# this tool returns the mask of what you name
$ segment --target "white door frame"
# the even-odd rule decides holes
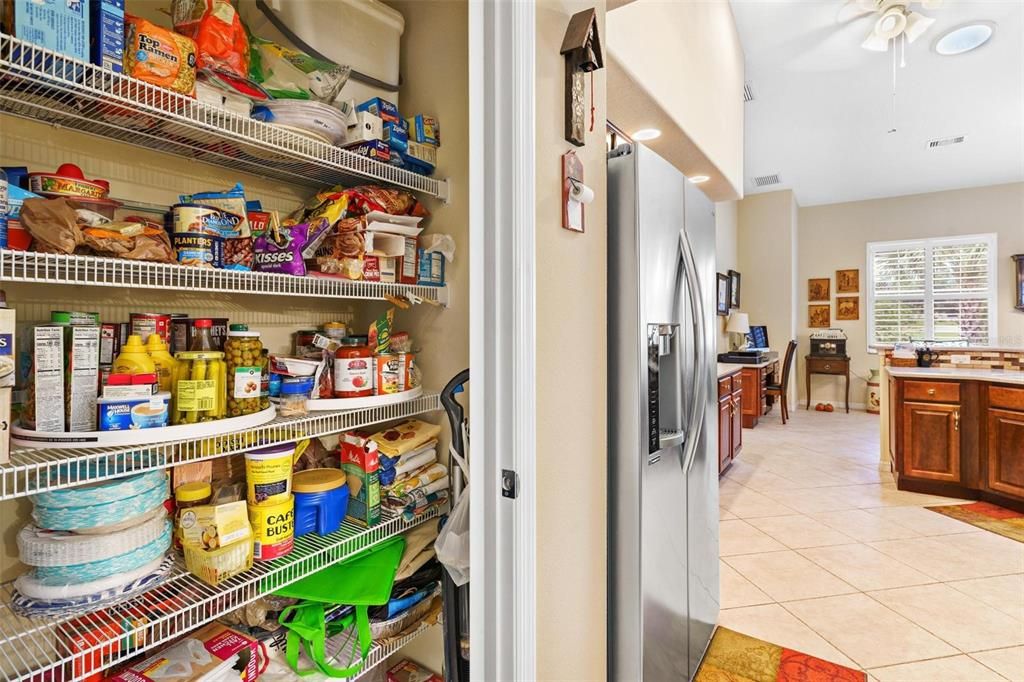
[[[470,479],[471,529],[471,677],[473,681],[536,680],[535,495],[535,275],[534,271],[535,181],[535,48],[536,16],[534,2],[521,0],[469,0],[470,214],[470,410],[472,429],[472,456]],[[518,478],[516,499],[502,497],[502,470],[514,471]]]

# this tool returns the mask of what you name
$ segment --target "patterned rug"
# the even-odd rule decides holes
[[[1024,513],[1017,512],[988,502],[978,502],[960,505],[926,507],[930,510],[950,517],[1020,542],[1024,544]]]
[[[718,626],[694,682],[866,682],[866,673],[773,644]]]

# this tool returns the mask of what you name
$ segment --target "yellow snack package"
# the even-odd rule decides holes
[[[196,70],[196,45],[193,40],[141,18],[130,15],[125,15],[124,72],[143,81],[191,96],[195,94]]]

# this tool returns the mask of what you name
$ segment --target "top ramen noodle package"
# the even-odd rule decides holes
[[[196,77],[196,46],[193,40],[138,17],[125,15],[124,71],[135,78],[194,97]]]

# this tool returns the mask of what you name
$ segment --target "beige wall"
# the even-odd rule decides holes
[[[585,147],[575,148],[563,139],[563,64],[559,49],[570,15],[596,5],[603,31],[604,1],[543,0],[537,4],[536,75],[536,340],[537,594],[536,669],[539,680],[596,680],[605,678],[606,640],[606,495],[607,475],[606,434],[606,251],[605,70],[595,74],[597,116],[594,131],[587,134]],[[585,182],[595,190],[596,200],[586,207],[586,232],[582,235],[561,229],[560,155],[573,148],[585,164]]]
[[[797,326],[795,279],[798,240],[797,227],[797,204],[792,190],[785,190],[749,196],[738,202],[737,239],[738,269],[742,276],[740,310],[747,312],[752,325],[760,324],[767,325],[770,343],[773,349],[779,352],[781,360],[789,340],[795,338]],[[796,396],[791,377],[790,396]]]
[[[727,274],[730,269],[739,271],[737,233],[738,229],[738,201],[733,201],[717,202],[715,207],[716,225],[716,270],[720,273]],[[717,349],[719,353],[727,351],[729,347],[729,335],[724,331],[728,318],[718,316],[716,320],[717,338]],[[741,297],[743,292],[741,283]]]
[[[703,172],[713,177],[720,176],[733,190],[729,196],[712,186],[709,195],[722,200],[743,195],[743,104],[741,94],[744,76],[744,57],[729,0],[637,0],[623,5],[609,14],[608,49],[623,70],[629,74],[682,131],[686,138],[715,168],[702,171],[692,165],[698,155],[689,149],[677,150],[684,163],[677,162],[672,147],[676,141],[667,139],[653,141],[650,146],[689,174]],[[630,126],[643,127],[643,108],[636,110],[627,102],[619,103],[617,89],[610,91],[614,123],[619,123],[628,113]]]
[[[878,366],[877,356],[867,351],[866,264],[866,246],[867,242],[987,233],[997,233],[998,346],[1024,346],[1024,314],[1013,309],[1013,290],[1010,255],[1024,252],[1024,183],[1011,184],[847,203],[799,208],[799,300],[800,372],[799,389],[804,396],[803,356],[809,350],[806,282],[808,278],[829,277],[832,281],[832,325],[843,329],[849,338],[847,346],[851,359],[851,403],[865,403],[865,380],[869,370]],[[835,321],[835,270],[857,268],[861,270],[860,317],[858,321]],[[842,381],[814,376],[811,395],[815,401],[842,401]]]

